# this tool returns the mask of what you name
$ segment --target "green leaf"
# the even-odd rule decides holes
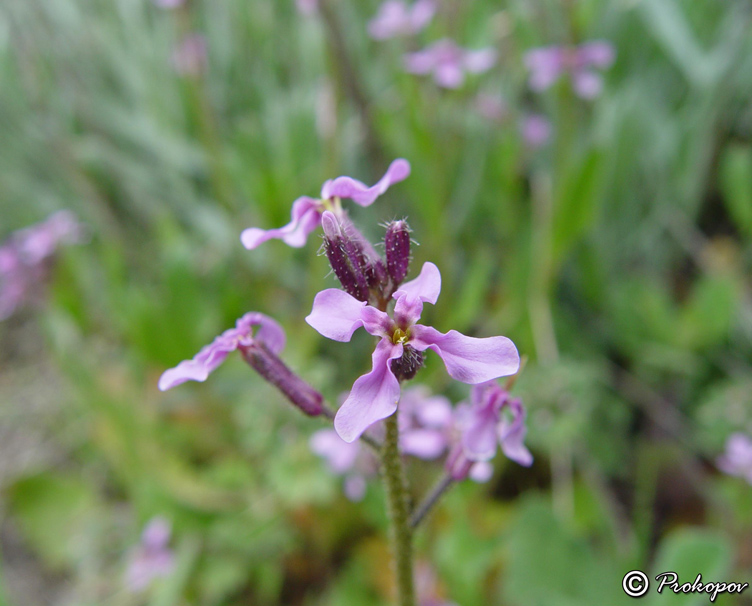
[[[735,145],[726,148],[720,160],[720,183],[727,209],[738,228],[748,234],[752,235],[752,149],[748,146]]]

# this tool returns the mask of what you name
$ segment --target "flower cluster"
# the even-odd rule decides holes
[[[577,95],[584,99],[593,99],[599,95],[603,85],[601,77],[593,68],[603,69],[610,67],[615,58],[615,52],[612,45],[604,41],[592,41],[576,47],[558,46],[545,47],[531,50],[525,55],[525,62],[530,72],[529,84],[531,89],[538,92],[545,90],[551,86],[564,74],[568,74],[571,78],[573,87]]]
[[[140,542],[131,555],[126,574],[126,585],[129,591],[138,592],[145,590],[157,579],[169,576],[174,568],[174,555],[169,546],[171,531],[170,523],[164,518],[155,516],[147,525],[142,534]]]
[[[60,246],[64,244],[80,243],[83,239],[84,233],[82,227],[70,211],[59,211],[41,222],[13,233],[0,247],[0,320],[8,318],[20,307],[36,297],[48,274],[50,261]]]
[[[368,23],[368,31],[372,38],[382,40],[394,37],[414,35],[423,30],[430,23],[437,9],[433,0],[418,0],[410,8],[401,0],[388,0],[381,5],[377,15]]]

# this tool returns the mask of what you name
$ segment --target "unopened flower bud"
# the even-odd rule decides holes
[[[401,357],[391,361],[391,371],[399,381],[409,380],[413,378],[417,372],[423,365],[424,358],[421,352],[406,344],[403,348],[403,353]]]
[[[365,275],[362,267],[362,263],[352,242],[342,230],[338,220],[333,213],[327,211],[322,214],[322,225],[325,235],[325,252],[332,268],[343,288],[348,294],[361,301],[367,301],[369,297],[369,291]]]
[[[286,366],[282,360],[271,351],[263,343],[255,342],[249,346],[240,346],[239,349],[247,363],[265,379],[279,389],[296,407],[309,416],[319,416],[323,411],[323,396]]]
[[[407,224],[404,220],[390,222],[385,237],[385,246],[387,269],[389,274],[393,281],[394,286],[398,286],[404,279],[408,271],[410,260],[410,230]]]

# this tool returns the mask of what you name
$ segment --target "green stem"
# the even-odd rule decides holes
[[[388,510],[391,526],[391,535],[398,600],[398,606],[416,606],[413,579],[413,554],[407,482],[399,450],[399,431],[397,421],[397,412],[385,420],[386,432],[382,453],[382,472],[388,500]]]

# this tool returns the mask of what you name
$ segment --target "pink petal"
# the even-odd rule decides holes
[[[391,338],[394,331],[394,323],[387,313],[381,311],[367,304],[361,311],[361,317],[364,327],[369,334],[385,338]]]
[[[454,330],[444,334],[431,327],[416,324],[411,330],[410,344],[419,351],[429,348],[436,352],[443,360],[450,376],[457,380],[471,384],[475,384],[516,373],[519,368],[519,355],[516,348],[510,339],[502,336],[483,338],[468,337]]]
[[[361,182],[346,176],[339,177],[331,181],[327,181],[322,188],[322,199],[330,199],[334,197],[348,198],[362,206],[369,206],[392,185],[406,179],[410,173],[410,163],[404,159],[397,159],[391,163],[383,177],[374,185],[370,188]]]
[[[311,437],[309,443],[311,450],[316,454],[326,459],[331,471],[336,474],[343,474],[353,468],[361,448],[360,443],[356,442],[350,443],[344,442],[333,429],[323,429],[314,433]]]
[[[273,354],[279,354],[284,348],[286,340],[285,332],[277,322],[264,314],[257,312],[249,312],[240,318],[236,324],[237,330],[250,336],[254,327],[259,326],[253,339],[263,343]]]
[[[574,89],[578,96],[587,100],[593,99],[599,95],[602,89],[603,85],[601,76],[589,70],[581,69],[576,71],[572,75]]]
[[[156,550],[167,547],[171,533],[171,526],[169,521],[160,515],[151,519],[142,532],[141,543],[147,549]]]
[[[590,65],[601,68],[608,68],[613,64],[615,57],[615,51],[613,45],[608,42],[601,40],[581,44],[577,49],[577,60],[579,64],[583,66]]]
[[[404,54],[403,59],[404,69],[409,73],[421,75],[425,75],[431,72],[437,64],[436,56],[432,46],[420,51]]]
[[[377,14],[368,24],[368,31],[372,38],[377,40],[381,40],[409,33],[411,26],[408,11],[405,3],[401,0],[388,0],[381,5]]]
[[[421,299],[416,296],[408,294],[403,294],[397,300],[394,310],[394,317],[396,324],[405,331],[419,320],[422,312],[423,306]]]
[[[560,76],[564,70],[564,58],[565,50],[560,47],[548,47],[535,49],[528,52],[525,57],[525,63],[531,73],[529,82],[530,88],[536,91],[541,91],[550,87]]]
[[[360,502],[365,495],[367,484],[365,478],[361,475],[348,475],[344,481],[344,491],[347,498],[353,502]]]
[[[474,51],[467,51],[464,58],[464,65],[466,70],[472,73],[481,73],[487,71],[496,63],[497,57],[497,52],[492,48],[487,48]]]
[[[328,289],[318,293],[315,297],[311,314],[305,318],[306,322],[322,335],[335,341],[346,342],[350,340],[354,331],[364,325],[360,315],[367,303],[359,301],[347,293],[337,289]]]
[[[175,367],[164,372],[158,382],[159,391],[165,391],[190,380],[200,382],[204,382],[212,371],[216,369],[226,358],[229,353],[237,349],[237,342],[222,341],[219,336],[215,341],[201,349],[194,359],[182,361]]]
[[[495,456],[497,448],[497,442],[496,419],[495,415],[474,414],[470,424],[462,430],[462,444],[463,450],[467,458],[473,461],[485,461],[489,460]]]
[[[425,429],[412,429],[403,432],[400,436],[400,443],[401,449],[404,454],[411,455],[426,460],[432,460],[440,456],[444,451],[448,444],[446,436],[441,432],[435,430]]]
[[[407,295],[418,297],[424,302],[435,304],[441,291],[441,275],[437,266],[430,262],[425,262],[418,277],[401,285],[399,289],[393,294],[393,298],[397,299],[402,296]]]
[[[489,481],[493,475],[494,468],[492,464],[486,461],[474,463],[470,469],[469,478],[478,483],[485,483]]]
[[[465,77],[464,73],[460,64],[452,62],[438,64],[434,70],[434,79],[436,84],[444,88],[455,89],[460,87],[464,83]]]
[[[302,247],[305,243],[309,234],[317,228],[320,223],[320,217],[318,211],[319,201],[309,197],[300,197],[293,204],[291,214],[291,222],[282,228],[263,230],[255,227],[244,230],[241,235],[241,243],[249,250],[254,249],[262,243],[272,239],[281,239],[291,247]]]
[[[397,405],[400,395],[400,385],[390,368],[390,361],[403,355],[402,345],[394,345],[387,339],[382,339],[377,346],[372,357],[373,366],[372,371],[358,378],[355,382],[349,396],[337,412],[334,422],[335,429],[341,438],[347,442],[353,442],[372,424],[393,414],[397,409]]]
[[[436,6],[434,0],[417,0],[412,8],[410,17],[412,33],[417,33],[424,29],[432,19],[436,11]]]

